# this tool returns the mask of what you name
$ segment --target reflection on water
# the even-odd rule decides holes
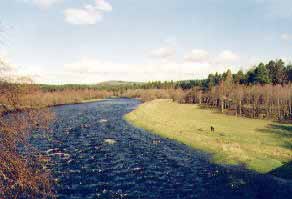
[[[52,158],[51,167],[57,182],[55,188],[59,199],[64,198],[84,199],[91,198],[112,199],[116,198],[125,199],[179,199],[204,198],[292,198],[292,187],[291,182],[269,176],[256,174],[239,167],[224,167],[212,164],[208,160],[207,155],[170,140],[161,138],[143,130],[135,128],[123,120],[123,115],[133,109],[140,103],[136,100],[130,99],[115,99],[111,100],[85,104],[61,106],[53,108],[56,113],[57,121],[51,128],[53,134],[48,138],[43,138],[36,136],[33,141],[35,145]]]

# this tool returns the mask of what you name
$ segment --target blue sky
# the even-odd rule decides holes
[[[292,60],[292,1],[288,0],[151,0],[144,1],[131,0],[0,0],[0,12],[1,28],[4,32],[0,33],[0,56],[13,66],[13,73],[31,76],[36,82],[49,83],[93,83],[109,80],[118,80],[139,81],[204,78],[209,73],[217,71],[221,72],[230,68],[235,71],[239,69],[246,69],[256,63],[271,59],[282,58],[288,61]]]

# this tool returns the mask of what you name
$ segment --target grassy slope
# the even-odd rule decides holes
[[[144,128],[165,137],[179,141],[198,149],[212,153],[214,162],[222,164],[244,164],[250,169],[263,173],[269,172],[273,169],[277,168],[292,160],[292,126],[275,123],[269,121],[243,118],[216,113],[210,110],[202,109],[196,105],[180,104],[174,103],[169,100],[155,100],[141,105],[134,111],[125,116],[128,121],[139,127]],[[215,133],[210,132],[210,125],[215,126]]]

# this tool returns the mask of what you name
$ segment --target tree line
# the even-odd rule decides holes
[[[271,61],[267,64],[260,63],[258,66],[254,67],[245,73],[241,71],[233,75],[230,70],[222,74],[209,75],[208,80],[208,89],[204,89],[201,87],[196,87],[191,90],[184,96],[183,101],[185,103],[191,103],[202,104],[206,106],[218,108],[222,113],[224,112],[236,115],[254,118],[269,118],[288,121],[292,119],[292,87],[291,80],[292,68],[290,64],[286,66],[282,60],[278,60],[274,61]]]
[[[217,73],[213,74],[209,74],[207,81],[207,87],[210,88],[216,85],[219,85],[221,81],[225,81],[228,77],[232,76],[233,82],[233,83],[238,84],[244,84],[248,85],[261,84],[261,85],[268,84],[274,84],[272,85],[281,84],[287,84],[292,81],[292,64],[287,64],[287,65],[283,62],[284,61],[280,59],[278,60],[272,60],[267,63],[268,64],[261,63],[256,66],[254,66],[245,73],[241,70],[234,74],[231,74],[231,71],[229,70],[221,74]]]
[[[100,91],[108,91],[102,95],[105,97],[111,95],[121,97],[139,98],[145,101],[160,98],[171,98],[181,103],[195,103],[214,108],[218,108],[222,112],[235,115],[256,118],[269,118],[283,120],[292,120],[292,89],[291,85],[292,79],[292,64],[286,64],[280,59],[278,60],[272,60],[265,64],[261,63],[253,67],[246,72],[240,70],[236,73],[232,73],[230,69],[220,75],[220,73],[210,74],[207,79],[197,80],[171,81],[154,81],[145,83],[125,82],[120,82],[117,84],[105,84],[87,85],[62,85],[56,86],[48,85],[44,85],[47,89],[45,93],[49,92],[52,99],[56,98],[57,94],[67,92],[66,96],[81,96],[81,94],[90,98],[93,96],[100,96]],[[97,95],[92,93],[99,93]]]
[[[208,75],[208,78],[204,79],[185,80],[177,81],[160,81],[138,82],[128,82],[116,81],[115,84],[104,82],[106,83],[91,84],[87,85],[81,84],[50,85],[41,84],[40,86],[42,90],[50,92],[68,90],[80,90],[84,89],[105,90],[118,92],[127,90],[140,89],[181,89],[185,90],[194,88],[195,87],[200,87],[204,89],[209,89],[214,86],[219,85],[221,81],[225,81],[228,76],[232,76],[233,83],[238,84],[250,85],[261,84],[261,85],[268,84],[287,84],[292,81],[292,64],[286,64],[281,59],[277,60],[272,60],[265,64],[261,63],[256,66],[254,66],[246,72],[240,70],[236,73],[232,74],[233,73],[229,70],[221,74],[217,73]]]
[[[51,92],[69,90],[82,90],[86,89],[91,90],[104,90],[116,92],[124,91],[128,90],[143,89],[182,89],[187,90],[185,89],[190,89],[197,86],[203,86],[207,84],[207,79],[202,79],[204,80],[193,80],[171,81],[160,81],[138,82],[122,82],[119,84],[97,83],[99,84],[72,84],[56,85],[40,84],[39,86],[43,91],[47,92]]]
[[[136,97],[146,101],[158,98],[170,98],[181,103],[188,103],[199,104],[211,108],[217,108],[220,112],[224,113],[253,118],[266,118],[275,119],[283,121],[288,121],[292,120],[292,64],[286,65],[281,59],[269,61],[267,64],[261,63],[251,68],[245,73],[241,70],[234,74],[229,70],[221,74],[217,73],[209,75],[207,79],[201,80],[171,82],[150,82],[145,84],[142,89],[130,90],[123,92],[121,96]]]

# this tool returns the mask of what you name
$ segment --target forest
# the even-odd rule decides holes
[[[291,101],[292,99],[291,87],[292,75],[292,65],[287,65],[281,60],[277,60],[275,61],[271,61],[267,64],[260,63],[259,65],[252,68],[245,73],[241,71],[233,75],[230,70],[222,74],[215,73],[215,75],[211,74],[208,77],[206,87],[194,88],[184,97],[184,102],[189,103],[194,103],[203,104],[209,107],[216,107],[222,112],[226,111],[227,113],[254,118],[269,118],[281,120],[290,120],[292,115]]]

